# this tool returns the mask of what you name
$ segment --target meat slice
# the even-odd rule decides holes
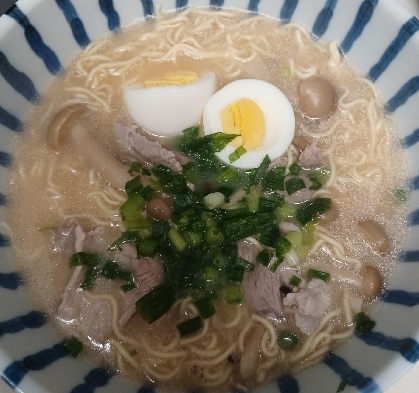
[[[237,243],[238,257],[243,259],[251,263],[255,264],[256,262],[256,258],[259,253],[262,250],[257,245],[253,243],[249,240],[245,239],[241,240]]]
[[[77,337],[82,341],[89,344],[91,341],[97,345],[102,344],[112,331],[112,310],[110,305],[107,301],[101,300],[91,300],[86,298],[85,294],[79,287],[83,279],[85,272],[85,266],[78,266],[75,269],[63,293],[61,303],[58,309],[57,315],[59,320],[67,334],[73,335]]]
[[[308,334],[312,333],[318,326],[325,313],[329,308],[331,303],[330,290],[329,285],[323,281],[318,279],[314,279],[308,283],[306,287],[297,293],[290,293],[283,299],[284,305],[295,307],[295,319],[297,325],[303,333]]]
[[[50,241],[53,247],[54,251],[64,253],[62,254],[70,255],[76,252],[80,252],[82,250],[84,238],[86,236],[82,228],[76,219],[70,219],[64,221],[61,226],[51,232],[50,237]]]
[[[273,273],[266,267],[258,263],[257,263],[253,272],[245,273],[242,284],[244,292],[245,298],[250,304],[255,311],[264,316],[276,318],[280,317],[282,313],[282,303],[280,291],[281,284],[279,274],[277,273]]]
[[[125,126],[115,123],[114,126],[114,131],[119,142],[120,142],[124,149],[128,151],[136,157],[144,162],[148,162],[152,164],[162,164],[177,172],[182,172],[182,166],[176,157],[174,153],[164,148],[157,142],[152,142],[136,131],[138,126]]]
[[[267,170],[269,171],[270,170],[277,167],[286,167],[288,163],[288,159],[287,154],[281,155],[283,156],[278,157],[272,161],[269,165]]]
[[[299,157],[299,164],[304,168],[318,168],[322,166],[324,162],[324,158],[321,149],[316,146],[316,144],[312,143],[307,146],[302,152]]]
[[[295,224],[291,222],[283,221],[281,221],[279,225],[279,228],[282,235],[285,235],[289,233],[290,232],[295,232],[293,231],[300,232],[301,232],[301,229]]]
[[[124,294],[122,310],[119,320],[119,324],[123,325],[128,322],[128,321],[136,311],[135,302],[156,287],[162,284],[164,279],[164,271],[162,263],[157,257],[153,258],[148,258],[148,257],[137,259],[135,248],[128,244],[124,244],[122,252],[123,256],[128,260],[134,275],[134,279],[138,287]]]

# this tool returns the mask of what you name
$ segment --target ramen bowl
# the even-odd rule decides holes
[[[419,261],[419,195],[419,143],[419,35],[419,22],[394,0],[356,0],[350,1],[314,0],[220,0],[162,1],[142,0],[87,1],[79,0],[20,0],[0,20],[0,176],[3,181],[0,196],[2,215],[7,202],[5,182],[13,157],[13,142],[16,135],[22,130],[25,112],[36,103],[47,84],[61,72],[70,59],[93,41],[105,35],[113,33],[139,19],[150,19],[159,5],[164,12],[189,6],[212,7],[214,14],[224,7],[264,14],[286,23],[297,22],[305,25],[312,34],[320,40],[337,42],[343,54],[352,62],[361,73],[375,83],[380,92],[387,111],[393,118],[399,129],[400,138],[409,160],[410,193],[408,223],[410,229],[391,284],[384,292],[372,314],[377,326],[370,332],[356,335],[336,352],[328,354],[321,363],[294,376],[284,376],[259,389],[264,392],[298,393],[335,392],[342,381],[346,382],[345,392],[382,393],[401,377],[419,358],[419,271],[417,265]],[[82,358],[74,359],[66,355],[62,339],[49,325],[45,316],[34,308],[27,294],[22,276],[12,263],[10,251],[11,240],[5,232],[0,232],[0,369],[3,379],[13,388],[26,393],[92,392],[96,391],[153,392],[154,388],[149,385],[142,386],[123,379],[111,372]]]

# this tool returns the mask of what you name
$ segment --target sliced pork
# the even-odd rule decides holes
[[[300,165],[304,168],[318,168],[324,165],[324,158],[321,149],[316,146],[313,142],[312,144],[307,145],[300,155],[298,161]]]
[[[251,263],[255,264],[256,262],[256,258],[259,253],[262,249],[256,245],[249,240],[244,239],[242,240],[241,240],[237,243],[238,257],[243,259]]]

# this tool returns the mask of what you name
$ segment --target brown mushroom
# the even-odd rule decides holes
[[[87,113],[87,108],[80,104],[73,105],[75,106],[68,107],[56,114],[50,123],[47,130],[47,139],[51,146],[56,150],[61,148],[64,137],[68,138],[69,142],[75,146],[78,152],[84,156],[100,175],[115,187],[120,189],[124,189],[126,182],[132,179],[128,173],[128,169],[117,160],[113,156],[103,149],[99,142],[90,134],[86,128],[77,122],[75,114]]]
[[[169,220],[172,216],[172,210],[168,204],[165,200],[157,197],[155,197],[150,200],[147,204],[146,208],[146,212],[148,216],[156,220],[165,220],[165,221]]]
[[[259,354],[260,344],[264,331],[265,330],[259,327],[254,329],[253,329],[250,336],[245,344],[240,360],[240,373],[244,379],[248,379],[254,376],[257,370],[259,362]]]
[[[313,77],[302,81],[299,86],[300,100],[300,105],[302,113],[306,116],[315,119],[326,117],[334,111],[336,104],[336,92],[333,86],[326,79],[319,77]]]
[[[389,238],[384,230],[381,225],[372,220],[366,220],[358,222],[359,227],[361,228],[370,244],[373,248],[381,254],[386,254],[389,252],[390,248]]]
[[[302,151],[308,146],[310,142],[304,137],[300,135],[298,136],[296,136],[293,141],[293,145],[300,151]]]
[[[365,266],[365,270],[363,287],[364,295],[368,298],[372,298],[377,296],[380,292],[382,288],[382,279],[380,274],[376,268],[372,266]]]

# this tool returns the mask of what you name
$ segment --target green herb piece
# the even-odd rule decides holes
[[[267,172],[263,178],[261,182],[261,187],[262,191],[284,191],[285,171],[286,167],[276,167]]]
[[[233,152],[228,156],[229,158],[230,163],[232,163],[236,161],[248,151],[242,146],[240,146]]]
[[[288,194],[291,195],[300,190],[305,188],[306,187],[304,182],[301,178],[295,177],[293,177],[285,181],[285,187],[287,191]]]
[[[221,169],[221,170],[219,174],[216,179],[218,182],[223,183],[231,183],[240,180],[240,174],[238,171],[231,167],[226,166]],[[235,190],[234,188],[231,192],[232,192],[236,191]]]
[[[249,172],[249,177],[248,175],[249,180],[248,184],[251,186],[256,186],[260,183],[264,176],[271,162],[271,161],[268,155],[266,155],[263,160],[259,167]]]
[[[162,186],[162,190],[167,193],[174,194],[182,194],[189,191],[185,177],[181,174],[177,174],[175,175],[171,175],[171,178]]]
[[[137,249],[138,255],[145,257],[154,257],[156,252],[156,248],[158,244],[158,240],[150,237],[142,240]]]
[[[284,203],[276,212],[280,218],[293,218],[296,212],[294,207],[291,205],[287,203]]]
[[[224,289],[224,295],[225,301],[229,304],[234,304],[241,303],[243,295],[242,294],[241,284],[231,284],[227,285]]]
[[[258,188],[253,186],[254,187],[250,187],[249,191],[246,194],[247,206],[248,204],[249,211],[253,213],[257,211],[259,206],[260,197]]]
[[[172,307],[176,300],[176,292],[174,287],[170,282],[153,290],[139,299],[136,303],[136,309],[137,311],[147,323],[151,324],[153,322],[157,320],[167,312]]]
[[[122,288],[123,292],[127,292],[137,287],[134,281],[130,282],[128,282],[122,285],[121,286],[121,290]]]
[[[140,193],[143,198],[147,201],[151,200],[154,197],[155,193],[155,192],[150,186],[146,186]]]
[[[320,271],[313,269],[308,269],[308,270],[307,274],[310,279],[319,279],[324,281],[327,282],[330,280],[330,274],[322,271]]]
[[[398,201],[403,203],[408,201],[409,197],[409,195],[408,191],[401,189],[397,189],[393,191],[393,194],[394,196]]]
[[[198,184],[201,181],[199,171],[195,163],[191,162],[189,162],[183,166],[183,174],[187,180],[188,181],[194,184]]]
[[[339,385],[337,390],[336,393],[338,393],[342,392],[345,388],[347,384],[347,381],[346,380],[342,380]]]
[[[298,287],[301,283],[302,279],[298,277],[294,275],[293,275],[290,280],[289,283],[290,286]]]
[[[259,198],[259,204],[257,210],[257,211],[264,212],[273,212],[276,208],[278,206],[279,202],[278,200],[272,200],[265,198]]]
[[[371,320],[364,312],[359,312],[354,316],[355,328],[355,332],[358,333],[369,333],[374,328],[376,324],[375,321]]]
[[[171,242],[176,248],[179,252],[183,252],[187,249],[188,245],[187,241],[184,239],[178,230],[172,227],[169,231],[168,233],[168,237]]]
[[[122,250],[121,246],[125,243],[132,243],[137,244],[140,240],[138,231],[124,231],[126,232],[122,232],[121,236],[110,245],[109,250],[116,250],[114,249]]]
[[[292,247],[297,247],[302,244],[303,238],[303,234],[302,236],[301,232],[295,231],[291,231],[285,235],[285,238],[290,242]]]
[[[278,239],[275,245],[276,251],[276,257],[283,256],[291,250],[291,244],[288,239],[284,238],[286,237],[282,237]]]
[[[262,250],[258,255],[256,259],[258,263],[262,264],[264,266],[268,266],[270,262],[271,258],[271,257],[270,253],[266,250]]]
[[[187,144],[187,148],[189,151],[204,150],[213,153],[218,152],[224,149],[227,145],[229,143],[233,140],[240,135],[232,134],[228,134],[221,132],[217,132],[219,133],[215,133],[208,135],[204,136],[200,138],[192,140]]]
[[[152,219],[148,217],[147,218],[143,218],[126,221],[125,223],[127,230],[131,231],[134,230],[148,230],[152,228],[153,223],[153,219]]]
[[[224,234],[226,242],[234,242],[241,239],[251,236],[255,235],[262,232],[276,222],[276,217],[269,213],[253,213],[255,214],[246,217],[229,220],[221,223],[221,228]]]
[[[73,254],[70,258],[70,267],[94,265],[98,263],[101,259],[99,254],[88,253],[84,252],[80,252]]]
[[[198,232],[188,231],[187,230],[184,234],[191,248],[195,248],[201,245],[203,238],[202,234]]]
[[[176,326],[182,338],[188,336],[192,335],[196,333],[201,330],[203,326],[203,322],[200,316],[198,316],[180,323]]]
[[[121,216],[124,221],[128,221],[137,219],[144,210],[146,200],[138,193],[135,193],[130,195],[125,203],[119,209]]]
[[[152,190],[156,192],[163,191],[163,186],[159,180],[156,180],[152,178],[148,178],[149,186]]]
[[[113,261],[106,261],[101,271],[101,275],[107,278],[108,279],[113,280],[117,278],[118,277],[119,267],[118,263]]]
[[[205,230],[204,238],[206,243],[211,246],[213,246],[220,245],[224,243],[224,235],[222,231],[219,228],[215,227],[210,227]]]
[[[101,270],[99,264],[89,264],[87,267],[85,275],[80,285],[80,289],[87,290],[91,289]]]
[[[259,240],[263,245],[274,248],[277,241],[280,236],[280,231],[278,225],[272,225],[261,232]]]
[[[77,338],[73,337],[71,337],[71,338],[65,341],[64,346],[65,352],[70,356],[74,358],[76,358],[81,352],[83,348],[83,343],[78,340]]]
[[[212,210],[220,206],[224,203],[225,199],[225,197],[222,193],[218,192],[212,192],[214,193],[207,194],[204,198],[204,203],[206,207],[210,210]]]
[[[190,149],[189,148],[189,144],[193,141],[199,138],[199,127],[195,126],[189,128],[184,130],[182,133],[183,134],[181,138],[179,139],[178,143],[178,147],[181,152],[185,153],[189,153]]]
[[[205,297],[195,301],[194,304],[197,308],[200,315],[203,319],[206,319],[210,317],[216,313],[216,310],[209,299]]]
[[[323,185],[320,179],[320,176],[319,176],[315,174],[309,174],[308,177],[312,184],[309,188],[311,190],[319,190]]]
[[[236,262],[237,266],[239,266],[244,269],[243,270],[247,272],[255,270],[254,269],[254,264],[245,260],[241,258],[238,258]]]
[[[131,175],[134,173],[132,172],[141,173],[142,168],[142,164],[137,162],[132,162],[130,167],[128,171],[128,173]]]
[[[245,270],[242,266],[236,265],[227,265],[224,272],[225,278],[233,282],[241,283],[243,279]]]
[[[138,176],[133,179],[129,181],[125,184],[125,190],[128,196],[129,196],[132,194],[140,192],[143,188],[143,186],[141,182],[141,178],[142,177]]]
[[[296,216],[297,221],[302,225],[305,225],[311,221],[319,215],[323,214],[330,209],[331,205],[331,198],[315,198],[307,202],[297,209]]]
[[[298,164],[294,163],[293,164],[292,163],[288,169],[290,174],[294,176],[298,176],[302,169]]]
[[[281,256],[277,256],[277,260],[274,262],[270,268],[270,270],[274,273],[275,273],[277,269],[284,260],[284,256],[280,255]]]
[[[151,173],[148,169],[144,168],[142,170],[142,175],[145,176],[151,176]]]
[[[280,348],[284,350],[289,351],[293,350],[296,346],[299,340],[299,338],[296,334],[286,330],[284,330],[278,334],[277,341]]]

